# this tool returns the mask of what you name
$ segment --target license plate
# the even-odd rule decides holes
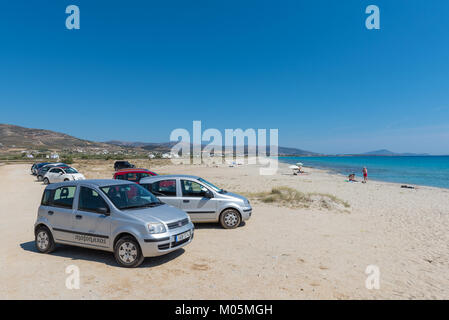
[[[181,234],[177,235],[176,234],[175,241],[177,242],[187,239],[190,237],[190,231],[188,231]]]

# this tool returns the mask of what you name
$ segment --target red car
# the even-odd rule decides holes
[[[114,173],[113,179],[126,180],[138,183],[142,178],[150,176],[154,176],[158,175],[156,173],[146,169],[136,168],[130,168],[126,169],[123,169],[118,171]]]

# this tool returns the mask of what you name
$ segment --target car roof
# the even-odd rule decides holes
[[[52,164],[48,164],[46,165],[45,165],[39,168],[39,170],[54,168],[55,167],[66,166],[68,165],[56,164],[58,165]]]
[[[116,174],[118,173],[135,172],[137,173],[142,172],[151,172],[150,170],[143,168],[124,168],[126,169],[121,169],[117,171],[116,170]]]
[[[59,166],[67,166],[67,165],[61,162],[56,162],[58,163],[48,163],[44,165],[44,167]]]
[[[145,181],[158,180],[173,179],[180,178],[197,179],[201,178],[199,176],[189,175],[184,175],[179,174],[175,175],[162,175],[147,177],[141,179],[140,182],[140,183],[144,183]]]
[[[114,185],[121,185],[133,183],[131,182],[126,180],[106,179],[88,179],[84,180],[78,180],[56,183],[55,183],[48,185],[46,189],[54,189],[65,186],[77,186],[81,185],[86,186],[91,186],[102,187]]]

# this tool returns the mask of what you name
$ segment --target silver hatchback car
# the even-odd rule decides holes
[[[43,253],[51,252],[58,243],[96,249],[113,252],[117,262],[123,267],[136,267],[142,263],[145,257],[162,255],[178,249],[188,244],[192,241],[194,233],[194,227],[188,215],[183,211],[163,203],[144,188],[132,182],[116,180],[79,180],[48,185],[44,191],[35,226],[35,241],[37,249]]]
[[[229,229],[238,227],[242,220],[248,220],[251,216],[252,212],[252,208],[248,200],[244,197],[234,193],[228,192],[197,176],[185,175],[162,175],[148,177],[141,179],[139,183],[157,197],[163,202],[186,211],[193,222],[219,222],[224,228]]]

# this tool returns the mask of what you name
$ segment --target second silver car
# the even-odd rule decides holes
[[[193,222],[219,222],[224,228],[229,229],[238,227],[242,221],[248,220],[251,216],[252,212],[252,208],[247,198],[238,194],[232,193],[220,188],[200,177],[189,175],[161,175],[159,176],[147,177],[140,180],[140,185],[144,187],[156,196],[163,202],[181,209],[187,212]]]

